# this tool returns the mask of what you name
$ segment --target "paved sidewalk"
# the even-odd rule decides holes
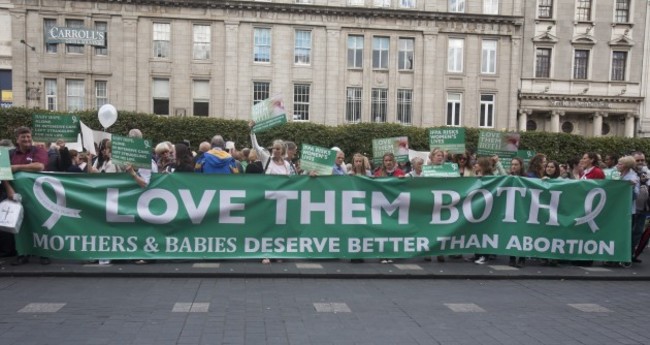
[[[32,257],[29,263],[19,266],[10,266],[11,258],[0,258],[0,277],[14,276],[19,277],[49,276],[64,277],[203,277],[287,278],[344,278],[356,279],[360,278],[403,279],[547,279],[586,280],[650,280],[650,255],[642,255],[643,263],[635,264],[630,268],[614,267],[604,267],[601,262],[596,262],[590,267],[580,267],[569,264],[561,264],[556,267],[543,266],[539,261],[529,259],[525,267],[517,268],[508,266],[508,257],[499,257],[483,265],[479,265],[460,259],[447,258],[445,263],[427,262],[421,258],[397,260],[391,264],[382,264],[376,259],[367,260],[363,263],[352,263],[348,260],[285,260],[264,265],[260,260],[219,260],[215,261],[163,260],[141,265],[135,264],[131,261],[115,261],[110,265],[103,266],[76,261],[53,260],[50,265],[40,265],[37,257]]]

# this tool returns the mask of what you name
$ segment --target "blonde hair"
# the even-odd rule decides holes
[[[619,159],[618,162],[621,163],[626,170],[631,170],[635,168],[636,166],[636,160],[631,156],[624,156]]]

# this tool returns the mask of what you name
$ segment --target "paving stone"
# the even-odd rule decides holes
[[[445,303],[444,305],[448,307],[450,309],[455,312],[484,312],[486,311],[477,305],[472,303],[464,303],[466,304],[458,303]]]
[[[597,304],[568,304],[569,306],[584,312],[593,313],[605,313],[612,312],[612,311],[608,309]]]
[[[313,303],[314,307],[315,308],[317,312],[330,313],[350,313],[351,311],[349,307],[348,307],[346,303]]]
[[[65,303],[30,303],[18,311],[20,313],[56,313],[67,304]]]

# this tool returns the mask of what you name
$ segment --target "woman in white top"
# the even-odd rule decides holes
[[[111,157],[112,151],[112,145],[110,140],[105,140],[100,143],[99,154],[92,167],[91,172],[108,173],[116,173],[121,171],[117,165],[113,164]]]
[[[411,164],[412,170],[405,176],[412,177],[422,177],[422,167],[424,163],[424,160],[420,157],[415,157],[411,160]]]
[[[272,147],[272,152],[270,156],[264,164],[264,170],[265,174],[270,175],[291,175],[291,167],[289,163],[283,158],[286,153],[286,146],[282,140],[274,140]]]

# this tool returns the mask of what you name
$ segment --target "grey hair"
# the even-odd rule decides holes
[[[225,147],[225,142],[222,136],[220,135],[215,135],[211,140],[211,146],[214,147],[218,147],[222,149],[226,148]]]
[[[413,157],[415,158],[411,159],[411,164],[414,165],[418,162],[422,163],[423,165],[424,163],[424,162],[423,158],[419,157]]]
[[[131,129],[128,134],[128,137],[135,138],[143,138],[143,134],[142,133],[139,129],[135,128],[133,129]]]

